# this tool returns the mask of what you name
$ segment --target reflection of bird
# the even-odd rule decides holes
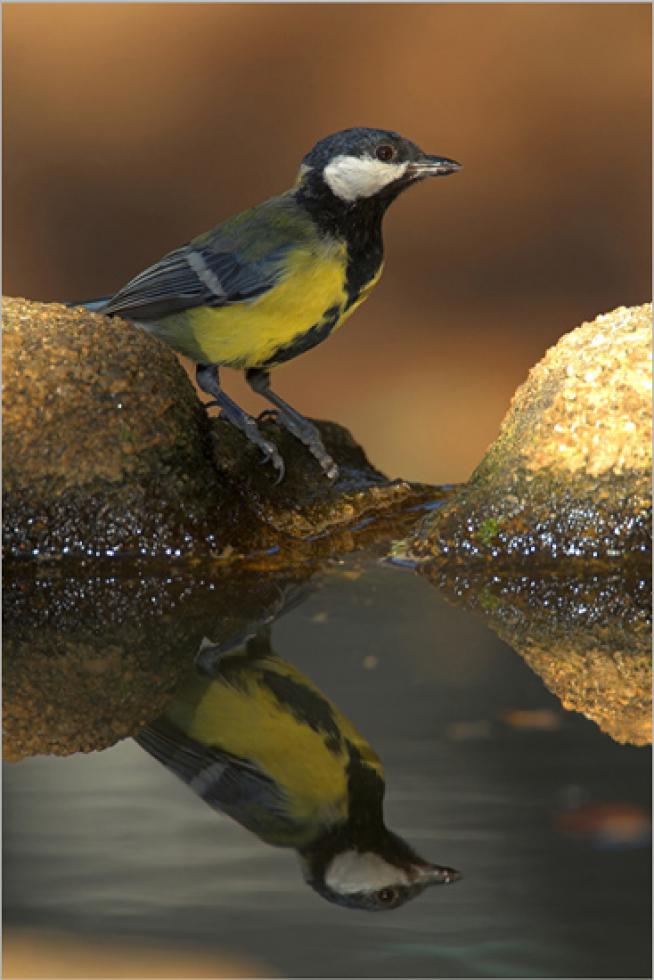
[[[362,302],[381,275],[383,250],[380,222],[387,207],[404,188],[428,176],[450,174],[460,168],[453,160],[424,154],[413,143],[390,131],[356,128],[336,133],[320,141],[303,160],[295,185],[290,190],[236,216],[172,252],[130,281],[111,298],[84,304],[100,313],[116,314],[139,323],[196,363],[196,383],[214,398],[224,417],[243,431],[283,477],[284,464],[274,444],[264,437],[255,424],[220,388],[218,370],[221,365],[245,370],[249,385],[278,408],[278,421],[307,447],[331,479],[339,469],[326,452],[317,428],[269,389],[269,370],[323,342]]]
[[[199,658],[210,676],[193,675],[162,716],[135,737],[139,744],[191,787],[206,803],[225,813],[269,844],[297,849],[306,881],[327,900],[349,907],[373,910],[398,907],[430,885],[457,881],[459,872],[427,863],[384,825],[382,806],[384,790],[383,767],[372,749],[334,705],[297,670],[274,654],[270,647],[268,632],[264,631],[239,652],[221,655],[206,643]]]

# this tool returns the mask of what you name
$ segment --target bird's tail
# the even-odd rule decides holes
[[[111,297],[107,296],[105,297],[92,300],[67,301],[65,305],[69,307],[82,307],[91,312],[100,312],[102,308],[106,305]]]

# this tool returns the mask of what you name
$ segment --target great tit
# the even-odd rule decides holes
[[[238,427],[275,467],[278,482],[284,475],[284,463],[275,445],[261,433],[256,423],[220,388],[218,369],[221,365],[244,370],[250,387],[277,407],[277,420],[306,446],[331,480],[338,475],[338,466],[326,452],[317,428],[270,389],[270,370],[320,344],[352,314],[380,278],[383,263],[382,218],[388,206],[405,188],[427,177],[451,174],[461,168],[454,160],[423,153],[415,144],[392,131],[352,127],[324,138],[303,158],[294,187],[236,216],[172,252],[131,280],[112,297],[82,304],[98,313],[119,315],[144,327],[196,363],[196,380],[201,389],[211,395],[224,418]]]
[[[431,885],[452,883],[462,876],[455,870],[426,862],[401,838],[386,828],[383,817],[384,773],[378,756],[350,722],[308,679],[271,650],[268,627],[263,629],[240,650],[227,653],[205,640],[199,653],[197,669],[177,693],[163,716],[146,726],[135,740],[217,811],[225,813],[268,844],[296,849],[305,881],[328,901],[350,908],[377,910],[397,908]]]

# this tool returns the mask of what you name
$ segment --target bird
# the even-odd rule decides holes
[[[339,477],[338,465],[326,451],[318,428],[270,389],[270,371],[320,344],[352,315],[378,282],[383,268],[382,221],[385,211],[404,189],[428,177],[454,174],[462,165],[448,158],[424,153],[415,143],[390,130],[356,127],[336,132],[320,140],[304,157],[292,188],[241,213],[169,253],[129,281],[112,296],[82,303],[90,311],[123,317],[146,329],[196,364],[196,385],[213,399],[205,407],[219,406],[222,418],[239,428],[273,466],[278,482],[284,478],[285,465],[276,445],[262,433],[255,420],[240,408],[221,387],[219,369],[224,366],[242,370],[251,389],[272,404],[277,422],[305,445],[330,481]]]
[[[424,861],[403,839],[386,828],[383,817],[384,773],[380,760],[367,741],[311,681],[272,650],[269,627],[264,627],[239,649],[226,652],[204,638],[194,667],[162,715],[147,725],[134,737],[138,744],[184,782],[209,806],[227,815],[268,844],[296,850],[305,882],[325,899],[342,907],[374,911],[396,908],[423,892],[429,885],[453,883],[462,877],[458,871]]]

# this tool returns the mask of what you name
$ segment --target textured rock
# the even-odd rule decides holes
[[[642,560],[650,551],[651,537],[651,303],[637,308],[619,308],[565,335],[531,371],[525,383],[517,390],[497,438],[468,483],[425,523],[412,550],[416,557],[463,560],[490,558],[513,562],[535,557],[542,560],[568,556],[605,559],[629,557]]]
[[[582,713],[618,742],[644,746],[652,741],[651,586],[649,576],[618,571],[612,574],[595,575],[589,567],[568,565],[566,573],[532,577],[520,573],[498,572],[490,566],[478,563],[463,569],[454,565],[440,566],[433,562],[420,569],[448,599],[479,614],[504,641],[517,651],[566,709]]]
[[[207,419],[184,372],[172,352],[144,332],[122,321],[60,306],[5,299],[3,306],[4,415],[3,492],[4,546],[8,555],[139,553],[165,553],[191,543],[225,536],[234,518],[228,496],[217,483],[210,455]]]
[[[387,479],[373,468],[347,431],[331,423],[319,423],[328,449],[341,465],[341,477],[333,485],[323,475],[303,445],[268,419],[261,426],[277,443],[286,461],[287,478],[277,487],[271,466],[260,466],[260,453],[232,426],[222,420],[209,421],[173,351],[147,333],[126,322],[59,305],[5,299],[3,311],[4,343],[4,548],[8,557],[111,556],[241,555],[282,546],[285,540],[314,538],[353,527],[363,520],[404,509],[441,494],[437,490]]]

